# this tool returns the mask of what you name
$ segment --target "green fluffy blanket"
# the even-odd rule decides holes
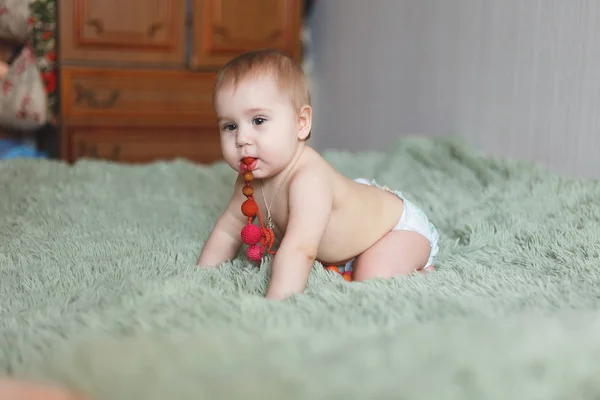
[[[210,399],[230,398],[257,399],[536,399],[597,398],[600,394],[600,269],[600,184],[562,178],[532,164],[482,156],[463,143],[452,140],[399,139],[387,154],[328,152],[324,156],[346,176],[373,178],[405,193],[427,213],[442,234],[436,273],[352,284],[315,264],[306,293],[281,302],[263,300],[270,264],[259,270],[240,259],[212,270],[199,270],[194,266],[202,244],[231,193],[234,174],[226,165],[200,166],[180,161],[131,166],[87,160],[72,166],[48,160],[17,160],[0,163],[0,367],[3,373],[55,382],[87,393],[99,400]]]

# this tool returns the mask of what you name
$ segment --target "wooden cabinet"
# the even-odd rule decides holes
[[[211,162],[221,158],[219,140],[212,103],[212,88],[216,70],[233,57],[251,49],[270,47],[279,48],[300,61],[301,49],[301,31],[303,4],[301,0],[60,0],[59,5],[59,37],[60,99],[62,158],[72,162],[84,156],[122,162],[146,162],[183,157],[198,162]]]

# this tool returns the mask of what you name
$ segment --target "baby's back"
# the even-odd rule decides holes
[[[319,155],[311,163],[316,173],[327,174],[333,188],[333,207],[328,226],[321,242],[318,253],[318,260],[325,264],[342,264],[365,251],[394,228],[403,213],[403,201],[396,195],[375,187],[359,183],[341,174],[333,168],[323,159]]]

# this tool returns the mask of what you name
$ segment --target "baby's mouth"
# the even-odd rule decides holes
[[[255,169],[258,161],[258,158],[252,157],[245,157],[241,159],[242,165],[242,169],[245,170],[247,169],[251,171]]]

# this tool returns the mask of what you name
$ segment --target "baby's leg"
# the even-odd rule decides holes
[[[403,230],[396,230],[388,233],[366,251],[356,258],[353,267],[353,280],[360,281],[376,278],[387,278],[399,275],[409,274],[415,271],[422,271],[429,258],[431,249],[429,240],[416,232]]]

